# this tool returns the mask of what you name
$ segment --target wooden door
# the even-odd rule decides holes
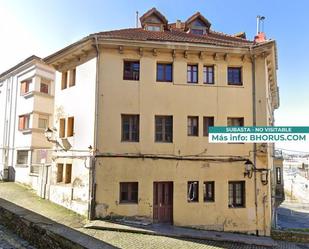
[[[154,182],[153,187],[153,218],[155,222],[162,223],[172,223],[173,221],[173,182]]]

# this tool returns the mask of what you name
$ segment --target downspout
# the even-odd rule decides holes
[[[256,87],[255,68],[256,66],[255,55],[252,55],[252,48],[250,48],[250,50],[252,61],[252,102],[253,122],[253,126],[256,126]],[[256,233],[257,237],[259,235],[258,224],[258,211],[257,184],[257,173],[254,169],[254,191],[255,211],[255,215],[256,229]],[[253,164],[256,169],[256,147],[257,149],[256,143],[253,143]]]
[[[89,199],[90,197],[88,208],[88,219],[92,221],[95,217],[95,207],[96,179],[95,169],[96,163],[97,141],[98,121],[99,93],[99,75],[100,55],[97,36],[95,34],[94,39],[95,43],[94,45],[96,52],[96,70],[95,91],[95,107],[94,128],[94,135],[93,154],[90,158],[89,180]]]

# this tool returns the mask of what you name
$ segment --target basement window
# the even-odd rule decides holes
[[[198,192],[199,186],[199,185],[198,181],[189,181],[187,184],[187,198],[188,202],[198,202],[198,198],[199,190]]]
[[[120,182],[120,203],[138,203],[138,182]]]

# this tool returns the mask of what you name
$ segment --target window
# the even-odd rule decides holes
[[[40,88],[40,92],[43,93],[49,94],[49,92],[50,80],[49,80],[42,78],[41,79]]]
[[[228,84],[231,85],[242,85],[242,71],[241,67],[228,67]]]
[[[155,116],[155,141],[158,142],[170,142],[170,144],[173,140],[173,117],[171,116]]]
[[[28,163],[28,152],[30,151],[26,150],[18,150],[17,153],[17,164],[27,165]]]
[[[203,69],[203,83],[206,84],[214,84],[214,66],[204,66]]]
[[[66,164],[65,167],[65,175],[64,180],[65,184],[71,183],[72,173],[72,164]]]
[[[120,203],[138,203],[138,182],[121,182],[120,185]]]
[[[205,136],[209,136],[209,127],[213,127],[214,125],[214,117],[204,117],[203,120],[203,135]]]
[[[74,136],[74,117],[70,117],[68,118],[67,127],[67,137],[71,137]]]
[[[140,62],[138,61],[124,61],[124,72],[123,79],[126,80],[139,80],[140,66]]]
[[[187,198],[188,202],[198,202],[198,198],[199,190],[198,192],[199,186],[198,181],[189,181],[187,185]]]
[[[21,82],[20,95],[23,95],[29,92],[29,86],[32,81],[32,79],[27,79],[29,80],[25,80]]]
[[[230,182],[229,183],[229,190],[228,188],[229,194],[229,202],[228,206],[231,208],[240,207],[245,207],[245,181],[232,181]]]
[[[42,129],[46,129],[48,126],[48,117],[44,116],[39,116],[38,123],[38,128]]]
[[[187,120],[187,135],[190,136],[198,136],[199,131],[198,130],[198,117],[196,116],[189,116]]]
[[[62,118],[59,120],[59,136],[60,138],[64,138],[65,136],[65,120],[66,119]]]
[[[204,30],[202,29],[191,29],[191,33],[194,34],[199,35],[203,35],[204,34]]]
[[[57,164],[57,183],[62,182],[63,182],[63,171],[64,165],[62,164]]]
[[[146,30],[151,31],[161,31],[161,26],[153,25],[147,25],[146,28]]]
[[[198,83],[198,65],[188,65],[187,68],[187,82],[190,83]]]
[[[68,84],[68,72],[62,72],[62,77],[61,88],[62,90],[67,88]]]
[[[57,183],[63,183],[67,184],[72,182],[72,164],[68,164],[58,163],[57,166]]]
[[[281,184],[281,168],[280,167],[276,167],[276,180],[277,184]]]
[[[170,82],[172,82],[172,64],[162,63],[157,63],[157,81]]]
[[[215,185],[214,181],[206,181],[208,182],[204,182],[204,202],[211,202],[215,201]]]
[[[30,128],[29,124],[30,122],[29,123],[30,119],[30,115],[28,113],[27,115],[23,115],[19,116],[19,129],[20,131],[25,130]]]
[[[76,70],[75,68],[69,71],[69,87],[75,86],[76,82]]]
[[[139,142],[139,115],[126,115],[122,114],[121,116],[122,122],[122,141],[133,142]]]
[[[227,125],[230,126],[244,126],[244,118],[228,118],[227,121]]]

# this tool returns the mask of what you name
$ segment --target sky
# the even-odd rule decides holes
[[[245,31],[248,39],[253,39],[256,31],[256,15],[265,16],[264,28],[267,38],[276,39],[278,48],[278,83],[280,91],[280,108],[275,113],[275,125],[294,126],[309,126],[309,65],[308,56],[309,34],[308,30],[309,22],[308,16],[309,6],[309,1],[305,0],[284,1],[276,0],[200,0],[190,1],[150,0],[146,1],[138,0],[90,0],[86,1],[78,0],[51,0],[47,1],[37,0],[0,0],[0,73],[33,54],[44,57],[92,33],[108,30],[135,27],[135,14],[137,10],[141,15],[149,9],[155,7],[165,15],[170,22],[174,22],[178,19],[183,21],[199,10],[212,24],[212,29],[230,34]],[[309,142],[304,143],[279,143],[276,147],[309,152]]]

